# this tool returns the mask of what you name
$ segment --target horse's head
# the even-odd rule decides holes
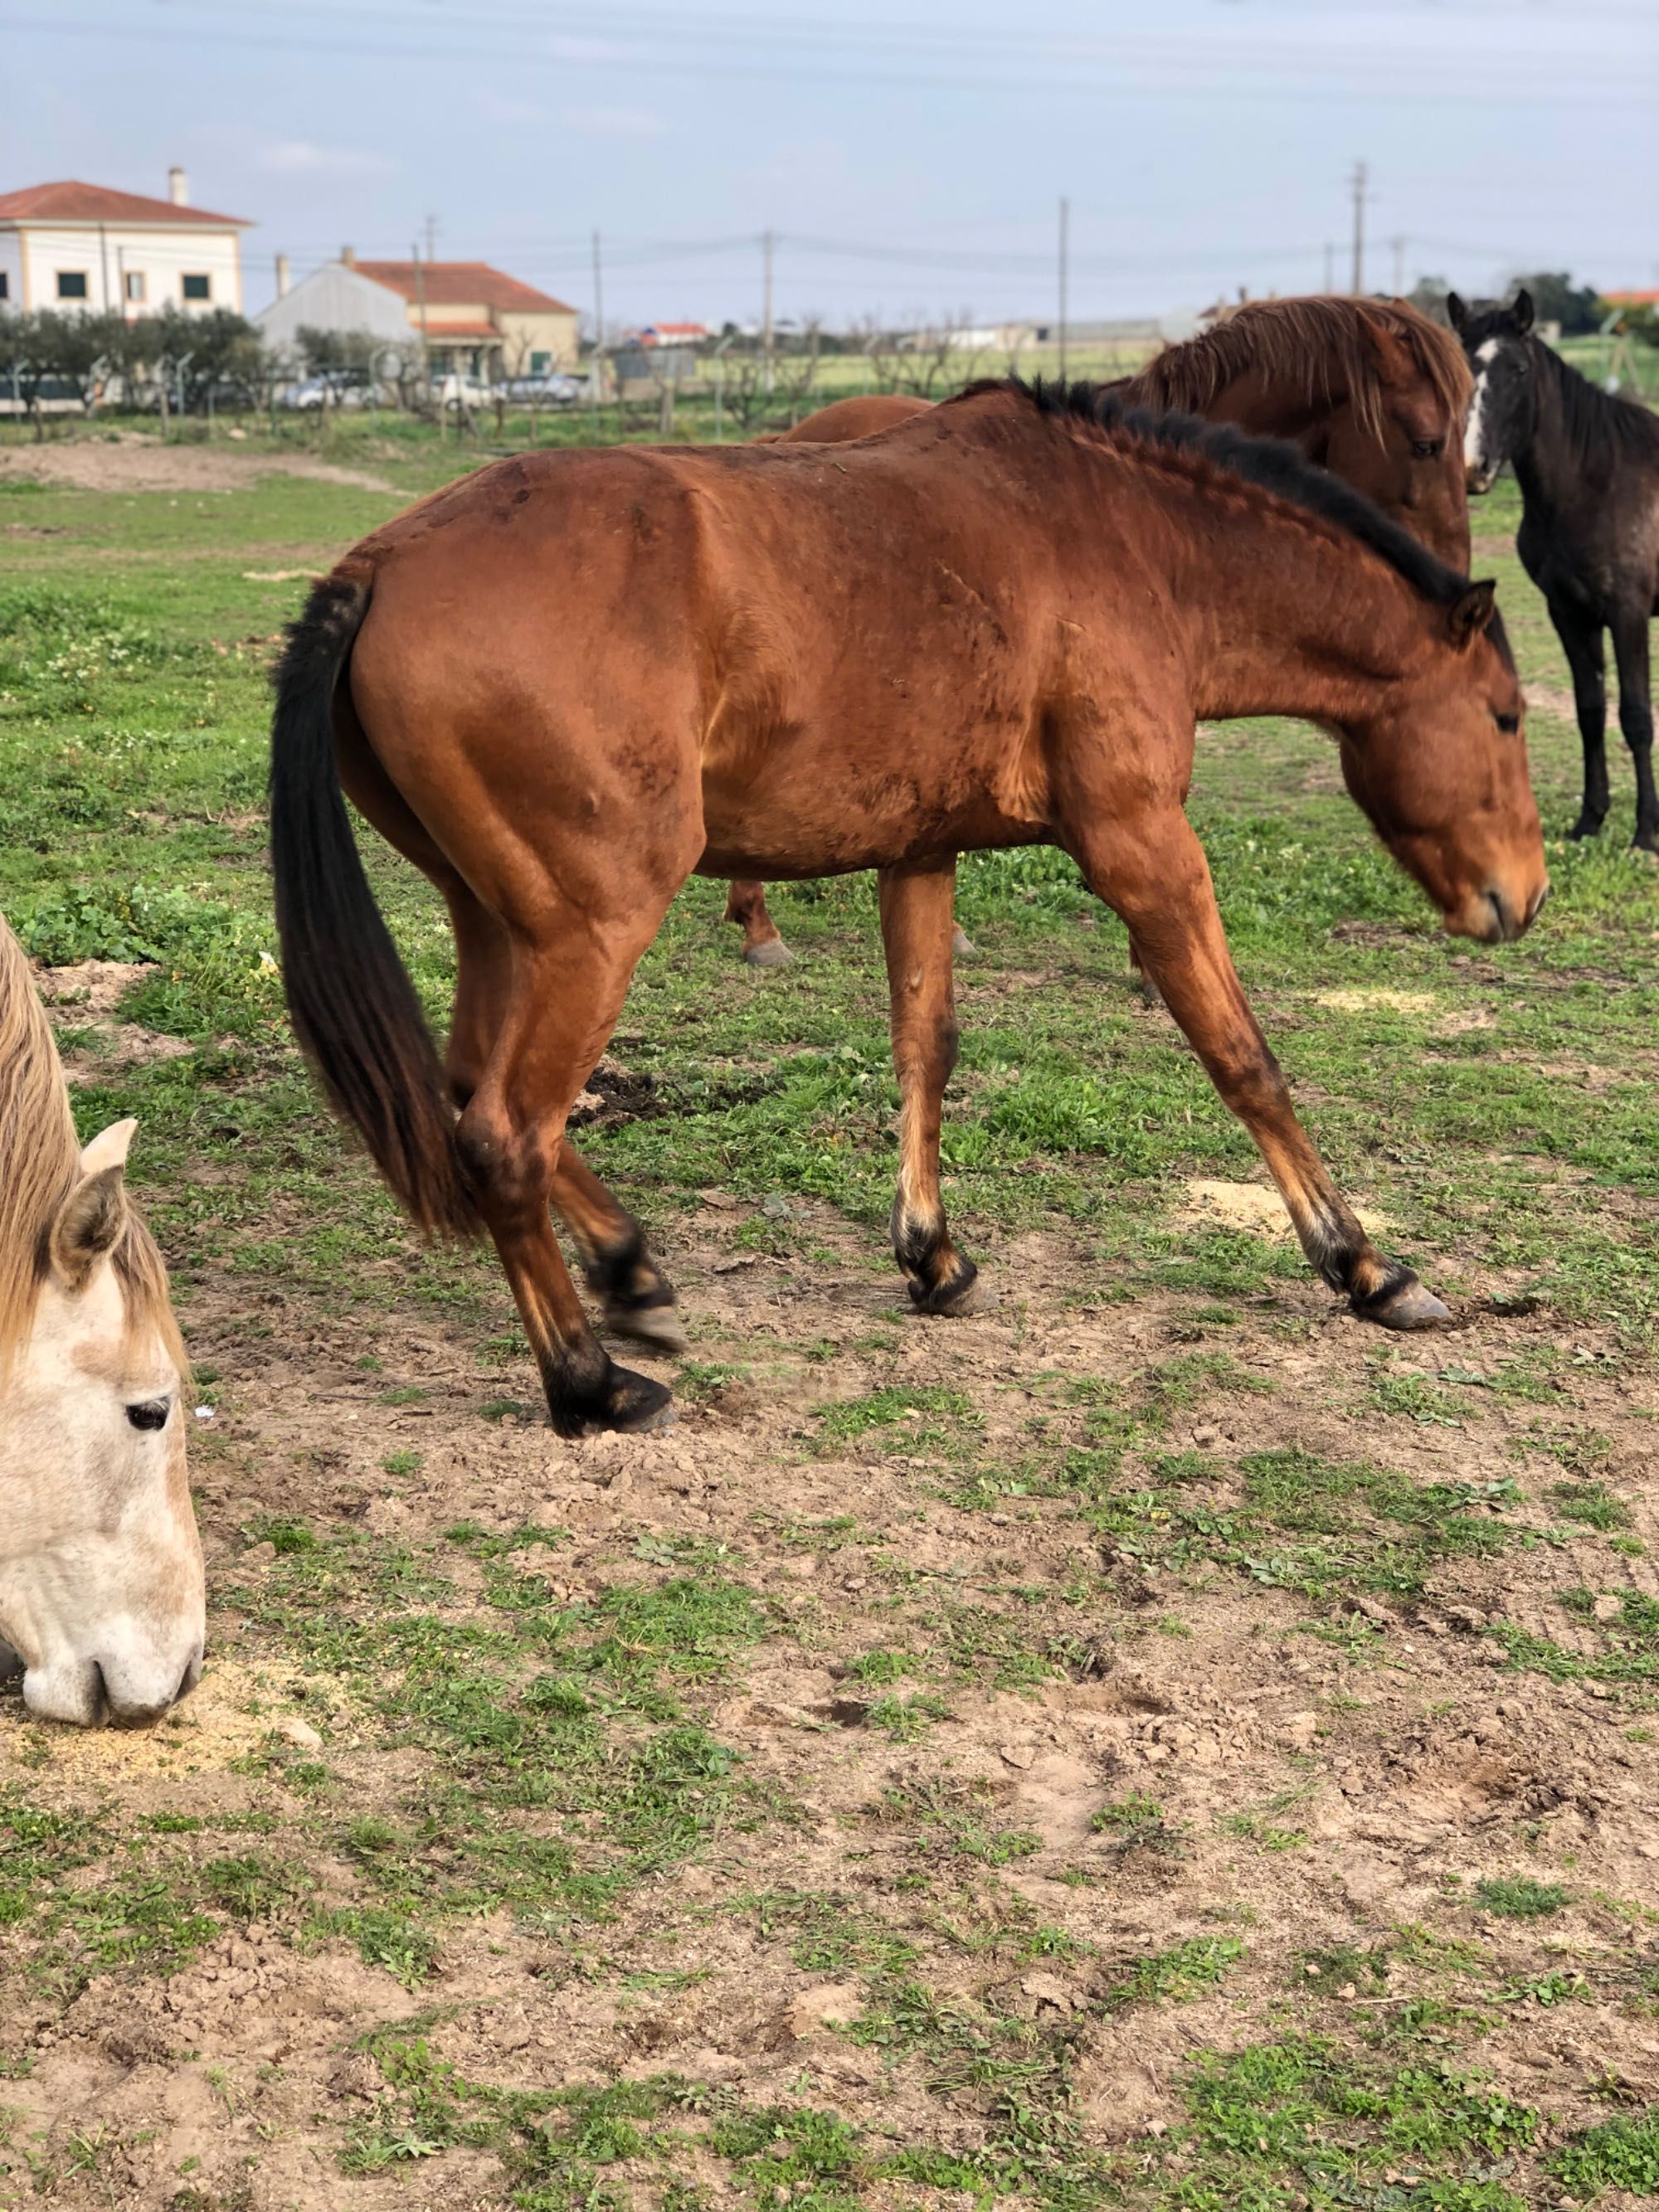
[[[1467,387],[1447,335],[1419,318],[1401,325],[1397,306],[1389,321],[1375,313],[1365,320],[1365,338],[1371,376],[1356,377],[1334,393],[1329,415],[1312,424],[1304,442],[1314,459],[1358,489],[1449,566],[1466,574],[1469,560],[1469,529],[1462,444]]]
[[[1535,417],[1536,397],[1532,346],[1534,302],[1523,288],[1511,304],[1474,310],[1454,292],[1447,296],[1448,314],[1465,349],[1474,379],[1474,389],[1464,434],[1462,455],[1468,491],[1479,494],[1489,490],[1504,467],[1529,442]]]
[[[133,1122],[112,1127],[67,1161],[38,1220],[27,1222],[0,1197],[0,1237],[12,1240],[10,1270],[0,1269],[0,1673],[23,1670],[23,1702],[33,1716],[82,1725],[153,1723],[197,1681],[204,1638],[204,1569],[186,1480],[184,1361],[159,1254],[124,1189],[125,1164]],[[51,1128],[10,1132],[14,1154],[48,1149]],[[27,1188],[34,1159],[17,1158],[14,1193]]]
[[[1468,583],[1448,603],[1424,603],[1425,634],[1410,669],[1380,693],[1383,702],[1369,720],[1338,727],[1346,785],[1392,854],[1441,911],[1448,933],[1495,944],[1521,936],[1542,907],[1549,887],[1539,817],[1531,786],[1524,732],[1524,701],[1495,607],[1492,583]]]

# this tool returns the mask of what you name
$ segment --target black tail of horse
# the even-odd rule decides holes
[[[481,1226],[456,1150],[454,1111],[442,1066],[421,1006],[368,883],[339,781],[333,720],[334,692],[370,603],[369,577],[337,573],[317,586],[301,617],[291,627],[276,674],[270,791],[276,914],[287,998],[294,1028],[338,1113],[360,1132],[384,1177],[418,1226],[434,1235],[476,1236]]]

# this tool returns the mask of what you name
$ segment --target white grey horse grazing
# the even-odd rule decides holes
[[[160,1717],[199,1677],[204,1636],[204,1577],[186,1472],[184,1353],[158,1249],[124,1190],[125,1162],[136,1122],[125,1120],[79,1146],[62,1067],[17,939],[0,918],[0,1677],[23,1669],[23,1701],[33,1716],[82,1725],[144,1725]]]

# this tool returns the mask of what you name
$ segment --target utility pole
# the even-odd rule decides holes
[[[592,246],[595,327],[594,348],[590,375],[590,403],[597,422],[597,411],[600,403],[604,337],[603,293],[600,232],[596,228],[592,234]]]
[[[411,246],[411,256],[416,295],[421,356],[421,368],[423,403],[430,399],[431,376],[428,348],[428,331],[424,269],[418,246]],[[441,400],[439,414],[441,440],[445,428],[442,404]]]
[[[1062,195],[1059,204],[1058,265],[1058,374],[1061,385],[1065,383],[1067,374],[1069,199]]]
[[[774,232],[769,228],[763,234],[763,340],[764,388],[769,396],[773,392],[775,380],[774,362],[775,349],[774,313]]]
[[[1328,296],[1334,292],[1334,246],[1328,241],[1323,248],[1323,293]]]
[[[1405,291],[1405,275],[1407,238],[1401,234],[1396,234],[1390,241],[1393,252],[1393,290],[1396,297],[1403,297]]]
[[[435,258],[435,236],[437,220],[434,215],[428,214],[425,219],[425,259],[429,265]]]
[[[1362,161],[1356,161],[1352,184],[1353,216],[1352,290],[1352,295],[1360,296],[1364,293],[1364,208],[1367,179],[1366,164]]]

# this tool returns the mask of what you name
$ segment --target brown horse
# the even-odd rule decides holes
[[[1455,336],[1404,302],[1317,296],[1249,303],[1194,340],[1165,349],[1137,376],[1110,386],[1127,403],[1162,410],[1177,408],[1259,434],[1290,438],[1307,456],[1362,492],[1459,573],[1468,573],[1470,552],[1462,430],[1472,390],[1471,375]],[[793,442],[837,442],[876,435],[933,404],[905,395],[883,393],[832,403],[781,435]],[[776,966],[792,957],[767,908],[763,883],[741,878],[730,884],[725,919],[744,930],[743,957],[752,966]]]
[[[1447,1310],[1370,1241],[1324,1173],[1232,969],[1203,853],[1184,816],[1196,717],[1290,714],[1332,726],[1350,790],[1454,933],[1498,942],[1525,929],[1547,889],[1513,665],[1487,635],[1493,588],[1460,578],[1335,479],[1276,445],[1178,416],[1145,416],[1096,393],[979,387],[884,437],[849,446],[545,452],[495,463],[373,533],[319,583],[283,656],[273,737],[271,842],[285,981],[296,1032],[410,1213],[430,1231],[494,1237],[560,1431],[648,1425],[666,1414],[664,1386],[614,1365],[592,1332],[554,1237],[549,1202],[566,1221],[612,1328],[661,1340],[672,1297],[633,1222],[573,1153],[566,1115],[613,1030],[635,966],[690,872],[806,877],[878,868],[902,1112],[894,1244],[920,1309],[964,1310],[975,1272],[948,1237],[937,1180],[940,1098],[956,1054],[950,951],[955,857],[960,850],[1059,842],[1130,928],[1172,1013],[1268,1162],[1311,1263],[1361,1314],[1393,1328],[1432,1325]],[[367,885],[340,785],[365,816],[442,890],[456,932],[459,968],[446,1068]]]

